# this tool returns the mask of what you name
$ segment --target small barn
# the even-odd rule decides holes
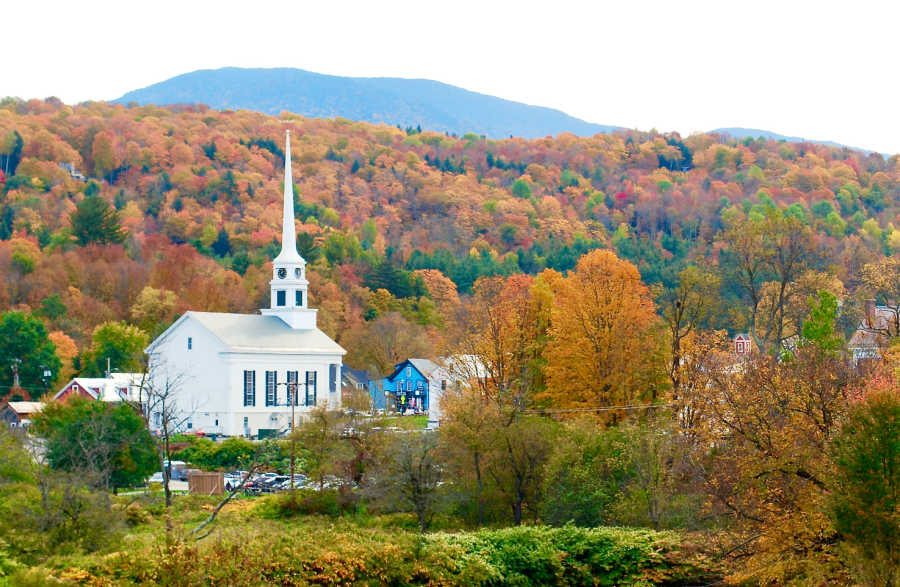
[[[0,422],[3,422],[12,427],[21,428],[27,428],[31,423],[34,416],[42,410],[44,404],[42,402],[20,401],[15,402],[9,402],[0,409]]]

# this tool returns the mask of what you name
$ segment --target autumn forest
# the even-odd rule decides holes
[[[900,439],[891,426],[900,422],[900,372],[900,158],[823,145],[700,134],[623,131],[608,134],[496,140],[358,122],[183,106],[163,107],[9,99],[0,100],[0,315],[45,333],[44,358],[23,369],[21,387],[34,399],[77,374],[101,375],[107,366],[140,372],[143,347],[187,310],[251,313],[268,306],[271,260],[280,249],[284,131],[290,130],[299,253],[309,262],[310,297],[320,328],[348,351],[344,363],[380,378],[406,357],[476,356],[487,373],[470,389],[448,394],[436,451],[457,492],[450,510],[467,527],[543,524],[560,528],[614,526],[677,530],[690,537],[686,567],[706,569],[691,580],[727,577],[733,581],[896,584],[900,579],[897,513],[900,477],[887,463],[900,463]],[[859,362],[847,345],[866,317],[867,299],[895,318],[871,327],[879,349]],[[375,449],[355,447],[329,465],[333,474],[352,461],[356,485]],[[732,337],[746,333],[755,352],[736,357]],[[12,374],[1,366],[0,398],[11,394]],[[0,340],[0,356],[18,352]]]

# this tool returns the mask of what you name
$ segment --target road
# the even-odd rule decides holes
[[[187,481],[170,480],[170,490],[174,492],[187,492],[189,488],[189,485]],[[137,490],[126,492],[119,492],[118,495],[136,495],[145,493],[147,491],[142,489],[143,490]]]

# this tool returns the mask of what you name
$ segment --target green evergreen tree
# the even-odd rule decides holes
[[[8,205],[5,205],[0,212],[0,240],[8,240],[11,236],[13,232],[14,211],[12,207]]]
[[[11,133],[7,134],[2,144],[2,151],[0,151],[0,161],[2,165],[1,169],[7,177],[14,175],[21,159],[21,154],[23,147],[23,139],[17,130],[13,130]]]
[[[228,233],[223,226],[218,233],[216,241],[213,242],[211,246],[212,250],[217,256],[222,257],[230,253],[232,249]]]
[[[76,209],[70,216],[72,231],[79,245],[98,244],[109,244],[122,243],[126,237],[126,233],[121,227],[118,212],[99,196],[88,196],[77,205]]]
[[[298,253],[309,263],[314,263],[321,255],[321,250],[316,244],[313,235],[304,232],[297,235],[297,245]]]
[[[251,260],[247,251],[238,251],[233,257],[231,261],[231,269],[243,276],[251,263]]]
[[[40,308],[35,313],[52,320],[65,316],[68,310],[59,293],[53,293],[42,300]]]

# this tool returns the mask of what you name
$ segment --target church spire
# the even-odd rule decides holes
[[[286,130],[285,159],[283,216],[282,247],[278,256],[274,259],[274,263],[291,263],[304,262],[297,252],[294,213],[294,203],[290,143],[290,131]]]
[[[316,329],[316,310],[308,308],[307,292],[309,283],[306,278],[305,269],[306,261],[297,253],[293,203],[293,186],[291,168],[289,131],[285,145],[285,160],[282,247],[280,253],[273,261],[273,277],[270,283],[271,303],[269,308],[260,310],[263,315],[277,316],[293,329]]]

